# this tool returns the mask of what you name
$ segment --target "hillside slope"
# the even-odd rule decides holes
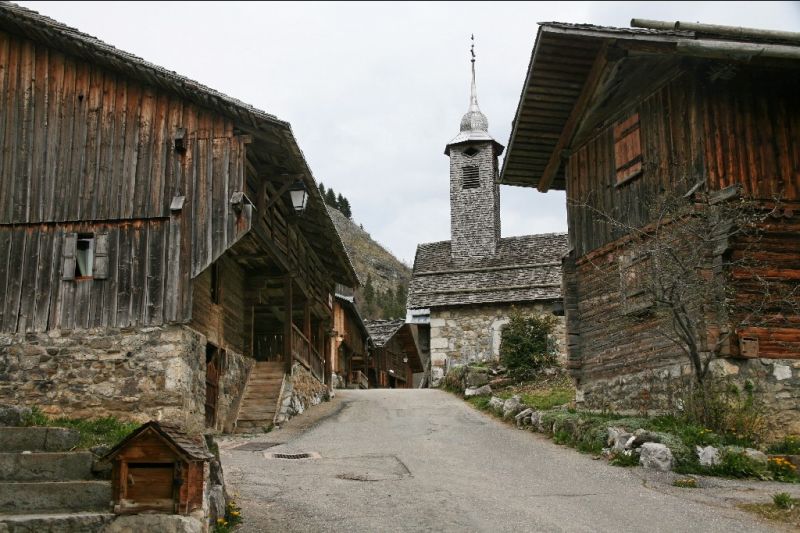
[[[337,209],[328,206],[330,215],[348,253],[361,283],[361,287],[356,293],[356,302],[362,315],[367,319],[384,318],[400,318],[405,316],[405,296],[411,276],[411,268],[374,240],[367,231],[346,217]]]

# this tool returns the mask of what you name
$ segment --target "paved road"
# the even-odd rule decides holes
[[[239,494],[245,520],[242,532],[283,532],[464,531],[625,532],[629,531],[702,532],[772,531],[767,524],[726,504],[718,495],[750,490],[721,485],[712,498],[707,489],[680,489],[672,487],[664,477],[652,476],[639,469],[623,469],[556,445],[538,434],[517,430],[475,410],[456,397],[436,390],[341,391],[333,403],[317,407],[303,417],[327,416],[311,427],[290,427],[250,440],[233,440],[222,444],[222,454],[227,480]],[[265,458],[265,453],[296,453],[315,452],[320,458],[297,460]]]

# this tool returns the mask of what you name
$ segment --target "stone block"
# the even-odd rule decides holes
[[[464,393],[465,398],[476,397],[474,396],[492,395],[492,390],[489,385],[485,385],[478,388],[467,388]]]
[[[89,511],[110,511],[112,497],[111,490],[111,483],[107,481],[61,481],[57,482],[0,482],[0,513],[7,514]]]
[[[103,530],[103,533],[203,533],[205,530],[203,522],[197,518],[189,516],[172,515],[164,514],[138,514],[118,517]]]
[[[71,480],[93,480],[93,469],[94,455],[89,452],[54,452],[52,453],[0,453],[0,481],[48,481]]]
[[[666,445],[653,442],[647,442],[642,445],[640,455],[640,465],[646,469],[656,470],[664,472],[671,471],[674,465],[674,459],[671,451]]]
[[[64,428],[30,427],[0,427],[0,450],[7,452],[20,452],[24,451],[41,452],[57,452],[68,451],[78,444],[81,435],[75,430]]]
[[[789,365],[777,364],[777,363],[773,365],[773,375],[776,380],[780,381],[790,379],[792,378],[792,369]]]

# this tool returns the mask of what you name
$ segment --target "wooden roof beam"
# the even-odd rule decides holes
[[[562,151],[567,148],[587,107],[599,84],[608,63],[607,52],[610,43],[605,41],[598,51],[580,95],[569,116],[555,147],[551,153],[550,157],[539,181],[537,188],[540,192],[547,192],[552,184],[561,165]]]

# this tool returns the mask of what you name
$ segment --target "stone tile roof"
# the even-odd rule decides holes
[[[379,348],[384,346],[405,324],[405,319],[397,319],[395,320],[368,320],[364,322],[364,324],[375,346]]]
[[[559,299],[561,295],[561,258],[567,251],[567,233],[553,233],[499,239],[497,252],[494,256],[466,263],[454,262],[450,254],[450,240],[418,245],[412,280],[410,285],[407,305],[409,309],[494,303],[509,303]]]

